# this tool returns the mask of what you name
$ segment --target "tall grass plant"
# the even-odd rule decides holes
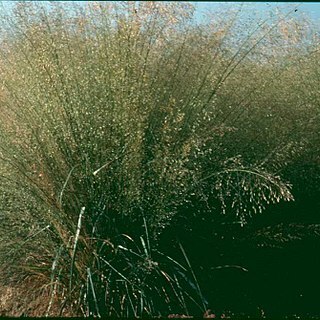
[[[180,261],[158,250],[160,236],[176,216],[190,214],[200,218],[206,212],[215,217],[225,215],[242,224],[271,203],[293,200],[290,185],[281,172],[305,150],[312,140],[316,124],[318,96],[315,89],[317,74],[309,78],[311,64],[317,64],[316,53],[301,62],[301,39],[288,39],[285,27],[287,16],[251,24],[251,30],[241,42],[237,41],[241,28],[237,21],[241,9],[217,24],[214,18],[203,24],[194,24],[192,5],[185,3],[135,2],[95,2],[83,4],[41,3],[26,2],[16,4],[10,14],[2,9],[1,44],[0,48],[1,98],[0,108],[1,204],[1,258],[8,266],[25,264],[24,272],[37,272],[48,279],[52,293],[47,313],[51,312],[52,301],[58,296],[63,306],[71,306],[76,314],[93,315],[142,316],[181,312],[188,314],[191,307],[204,313],[207,306],[186,252],[182,249],[184,259]],[[286,52],[278,45],[287,40]],[[301,126],[309,126],[310,130],[301,131]],[[301,85],[310,89],[307,96]],[[314,50],[311,43],[306,50]]]

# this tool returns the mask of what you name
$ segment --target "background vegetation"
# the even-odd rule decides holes
[[[46,314],[64,314],[66,309],[73,314],[94,315],[135,316],[179,314],[202,314],[209,308],[219,311],[261,313],[278,310],[268,304],[265,272],[268,266],[262,256],[274,261],[291,245],[296,248],[308,237],[308,248],[318,245],[319,228],[317,215],[319,186],[319,44],[307,21],[291,19],[290,13],[257,22],[253,16],[246,20],[240,19],[241,6],[233,12],[215,14],[199,25],[193,21],[193,5],[179,2],[101,2],[84,4],[23,2],[16,4],[11,13],[3,7],[1,14],[0,72],[1,76],[0,162],[1,184],[0,220],[0,252],[3,284],[20,283],[32,275],[50,292]],[[269,275],[273,280],[285,264],[280,264]],[[282,312],[303,312],[283,307]],[[297,281],[295,288],[300,292],[301,284]],[[259,283],[259,288],[253,288],[253,283]]]

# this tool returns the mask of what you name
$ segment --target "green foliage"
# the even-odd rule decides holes
[[[294,39],[285,52],[276,46],[285,39],[285,34],[280,32],[286,17],[253,27],[244,40],[237,42],[239,31],[235,16],[218,26],[210,20],[202,25],[195,25],[192,19],[193,7],[183,3],[142,2],[138,3],[89,3],[84,5],[54,3],[50,5],[30,3],[17,3],[11,15],[3,11],[0,55],[1,91],[1,163],[1,213],[8,225],[1,226],[1,239],[12,238],[0,250],[8,258],[8,249],[26,239],[34,245],[14,252],[25,250],[27,257],[37,247],[38,256],[47,257],[43,272],[51,281],[53,294],[75,307],[82,314],[133,316],[171,311],[177,300],[182,312],[188,312],[186,298],[203,309],[201,291],[190,293],[185,273],[190,266],[184,267],[174,260],[156,251],[158,238],[175,216],[192,211],[196,216],[209,211],[214,217],[224,213],[245,224],[250,216],[262,211],[269,203],[293,200],[290,187],[280,172],[307,150],[319,125],[315,120],[319,113],[316,83],[318,68],[317,52],[300,62],[301,40]],[[155,291],[159,297],[164,292],[165,300],[156,305]],[[55,261],[50,271],[48,265],[51,260]],[[177,272],[173,265],[184,270]],[[309,44],[306,50],[314,50]]]

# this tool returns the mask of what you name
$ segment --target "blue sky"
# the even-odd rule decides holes
[[[246,7],[258,12],[262,15],[267,14],[271,11],[275,11],[277,7],[281,10],[288,11],[290,7],[294,6],[298,6],[298,11],[294,14],[297,16],[304,14],[312,20],[315,24],[320,25],[320,2],[273,2],[245,2]],[[197,20],[201,19],[203,13],[207,10],[214,10],[220,6],[223,5],[231,8],[235,6],[240,4],[242,2],[236,2],[223,1],[219,2],[193,2],[196,7],[196,14]]]
[[[280,8],[282,12],[288,10],[290,6],[298,6],[298,10],[295,16],[303,15],[304,14],[310,18],[314,23],[320,27],[320,2],[256,2],[244,2],[246,8],[251,9],[248,11],[256,11],[259,15],[267,17],[269,13],[276,10],[276,8]],[[196,9],[196,19],[201,21],[204,12],[208,10],[214,10],[218,8],[222,5],[223,6],[232,8],[242,3],[240,2],[225,1],[217,2],[207,2],[203,1],[195,2],[190,1],[195,5]],[[13,5],[15,1],[1,1],[4,5],[9,7]],[[79,3],[84,3],[89,1],[82,1]]]

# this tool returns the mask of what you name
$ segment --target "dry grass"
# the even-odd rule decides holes
[[[37,276],[30,276],[30,277],[18,283],[13,283],[9,285],[1,285],[0,302],[0,315],[6,317],[19,317],[23,316],[28,317],[40,317],[46,314],[50,298],[50,291],[46,279],[35,277]],[[51,316],[55,316],[60,315],[60,303],[56,301],[52,304],[51,311],[48,315]],[[64,309],[60,316],[77,316],[66,309]]]

